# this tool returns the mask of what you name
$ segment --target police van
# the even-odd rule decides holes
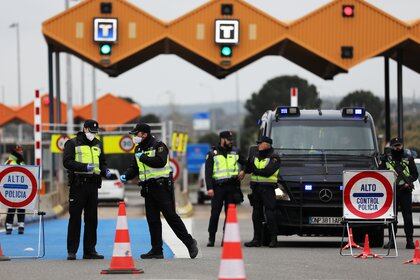
[[[279,231],[279,235],[322,236],[341,236],[343,231],[341,222],[343,213],[342,193],[343,189],[342,176],[344,170],[373,170],[379,167],[379,151],[374,123],[371,115],[363,108],[345,108],[341,110],[301,110],[297,107],[279,107],[275,110],[270,110],[264,113],[259,122],[260,128],[259,134],[271,137],[273,141],[273,147],[282,160],[278,185],[276,191],[277,207],[276,212]],[[370,242],[372,246],[382,246],[384,234],[383,226],[354,228],[353,233],[356,242],[362,242],[365,232],[369,233]]]

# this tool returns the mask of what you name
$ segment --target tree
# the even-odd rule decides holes
[[[206,134],[205,134],[201,136],[198,140],[198,143],[207,143],[211,145],[216,146],[219,142],[219,136],[215,133],[211,132]]]
[[[348,94],[341,100],[337,106],[337,109],[341,109],[344,107],[364,107],[372,116],[375,122],[382,127],[383,125],[383,115],[384,105],[381,99],[373,94],[371,91],[359,90]]]
[[[255,140],[258,129],[257,122],[267,110],[272,110],[281,105],[290,105],[290,87],[297,87],[299,91],[299,107],[301,108],[309,109],[320,108],[322,102],[315,86],[308,83],[308,81],[297,76],[280,76],[267,81],[259,91],[258,93],[253,93],[250,99],[246,100],[245,107],[248,112],[244,121],[244,127],[242,131],[242,135],[241,148],[247,148],[248,144]]]
[[[148,114],[140,117],[140,121],[142,122],[149,123],[159,123],[161,122],[160,118],[156,115],[151,113],[152,114]]]

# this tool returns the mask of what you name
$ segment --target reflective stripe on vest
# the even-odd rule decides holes
[[[171,170],[169,163],[169,158],[168,156],[166,164],[164,167],[160,168],[153,168],[140,161],[137,157],[135,157],[136,159],[139,170],[139,178],[141,181],[145,181],[151,179],[165,178],[169,178]],[[156,153],[156,150],[150,150],[143,153],[149,157],[155,157]]]
[[[251,182],[258,183],[269,183],[273,184],[277,183],[279,170],[276,171],[276,172],[269,177],[258,176],[253,174],[251,176]],[[265,168],[269,163],[270,162],[270,158],[267,158],[260,160],[257,158],[254,159],[254,164],[256,168],[260,170]]]
[[[402,159],[401,164],[404,168],[403,173],[406,177],[410,176],[409,163],[409,161],[407,160],[403,160]],[[386,168],[389,170],[393,171],[397,173],[395,169],[395,167],[397,164],[396,162],[391,160],[391,161],[387,162],[389,161],[386,162]],[[398,183],[397,181],[397,185],[401,185],[405,184],[405,181],[400,179]]]
[[[233,177],[238,176],[239,172],[239,167],[238,163],[239,155],[233,152],[234,153],[227,154],[227,158],[222,155],[214,155],[213,160],[214,158],[213,173],[213,177],[216,181],[225,179],[229,179]]]
[[[24,165],[24,162],[22,162],[19,164],[17,162],[17,158],[15,156],[11,155],[10,155],[8,159],[7,161],[6,159],[5,165],[20,165]]]
[[[99,157],[101,153],[101,149],[97,146],[93,146],[91,147],[87,145],[83,145],[81,146],[76,146],[75,149],[75,161],[78,162],[86,164],[94,164],[94,170],[89,172],[76,172],[74,173],[81,174],[95,174],[99,175],[100,174],[99,161]]]

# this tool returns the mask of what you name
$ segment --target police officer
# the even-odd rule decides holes
[[[245,167],[246,160],[239,155],[239,151],[233,147],[233,135],[231,131],[222,131],[219,135],[220,141],[219,145],[209,152],[206,158],[205,167],[205,178],[209,197],[212,197],[211,204],[211,215],[208,228],[209,236],[207,247],[213,247],[218,226],[219,216],[224,204],[226,213],[228,206],[228,204],[236,202],[235,197],[240,191],[240,181],[244,178],[245,172],[241,168],[239,164]]]
[[[5,226],[6,230],[6,234],[11,234],[12,232],[13,222],[16,210],[17,211],[18,225],[18,234],[24,234],[25,209],[21,209],[9,208],[8,211],[6,218]],[[11,150],[11,151],[10,155],[5,163],[5,165],[24,165],[23,150],[22,146],[18,145]]]
[[[249,196],[253,206],[252,218],[254,230],[254,236],[252,240],[243,244],[247,247],[259,247],[262,245],[263,221],[266,220],[271,237],[269,247],[277,247],[277,226],[275,214],[276,197],[275,190],[277,187],[278,175],[280,168],[280,159],[272,147],[272,139],[266,136],[262,136],[258,142],[258,152],[250,156],[247,163],[247,173],[251,173],[251,184],[252,194]]]
[[[188,249],[191,258],[195,258],[198,253],[197,241],[190,235],[180,217],[176,214],[175,207],[173,183],[171,169],[169,164],[168,149],[166,145],[152,136],[150,126],[144,123],[138,123],[130,133],[133,137],[133,142],[138,145],[135,148],[135,155],[132,164],[120,178],[124,182],[138,176],[139,180],[139,185],[142,187],[141,194],[145,199],[146,216],[149,227],[152,248],[149,252],[141,255],[141,259],[163,259],[163,255],[162,226],[160,218],[160,211],[176,235],[185,245]]]
[[[68,225],[67,242],[68,260],[75,260],[77,251],[79,246],[81,225],[81,215],[84,210],[84,230],[83,259],[102,259],[105,257],[97,253],[95,249],[97,238],[97,228],[98,220],[97,216],[98,190],[101,186],[101,176],[109,177],[112,175],[107,167],[103,151],[102,143],[95,137],[99,131],[99,126],[97,121],[93,120],[85,120],[83,128],[83,132],[78,132],[76,137],[66,142],[63,155],[63,165],[68,170],[70,191],[69,192],[69,212],[70,216]]]
[[[397,189],[396,196],[397,210],[400,206],[403,217],[404,223],[404,229],[406,237],[406,249],[414,249],[413,234],[412,203],[412,191],[414,188],[414,183],[418,178],[418,172],[413,157],[406,154],[403,146],[403,142],[401,138],[396,137],[396,138],[391,139],[390,143],[391,149],[391,154],[384,158],[382,158],[380,169],[386,169],[395,171],[397,173],[396,188]],[[394,248],[395,244],[392,235],[391,227],[389,229],[389,242],[383,247],[388,248]],[[398,224],[394,223],[395,232],[396,234]]]

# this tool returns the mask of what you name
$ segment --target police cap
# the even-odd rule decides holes
[[[150,134],[151,130],[151,128],[148,124],[144,123],[139,123],[128,133],[131,134],[135,135],[140,132],[141,132]]]
[[[90,132],[94,133],[98,133],[99,131],[99,125],[97,121],[89,119],[84,122],[84,126],[83,127],[88,129]]]

